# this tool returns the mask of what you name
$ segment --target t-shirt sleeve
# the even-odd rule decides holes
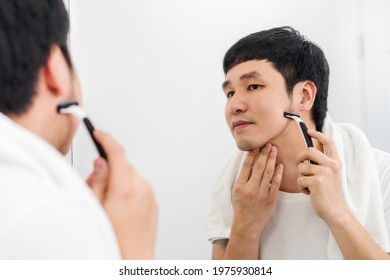
[[[208,239],[212,242],[221,239],[229,239],[234,212],[232,202],[232,191],[237,175],[238,175],[245,158],[245,152],[238,151],[229,161],[222,171],[220,176],[218,179],[212,194],[211,207],[209,212],[208,225]]]

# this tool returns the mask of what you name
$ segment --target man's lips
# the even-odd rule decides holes
[[[233,130],[236,129],[243,128],[249,125],[253,124],[253,122],[245,121],[239,120],[241,121],[237,121],[233,122],[232,126]]]

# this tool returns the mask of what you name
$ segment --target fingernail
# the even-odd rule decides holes
[[[276,146],[272,146],[271,152],[274,153],[278,152],[277,151],[277,150]]]
[[[106,164],[103,159],[99,159],[95,161],[95,171],[100,172],[106,171]]]
[[[267,151],[269,151],[271,148],[273,146],[269,143],[268,143],[264,146],[263,146],[262,150]]]

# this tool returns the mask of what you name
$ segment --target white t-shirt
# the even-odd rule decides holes
[[[51,146],[40,138],[28,131],[18,126],[6,117],[0,114],[0,217],[0,259],[121,259],[119,249],[112,226],[102,208],[88,187],[71,168],[64,158]]]
[[[310,200],[310,196],[300,193],[288,193],[279,191],[275,211],[269,221],[264,228],[261,236],[260,259],[296,259],[300,260],[307,259],[328,259],[327,252],[327,244],[329,237],[329,230],[326,224],[318,217],[314,211]]]

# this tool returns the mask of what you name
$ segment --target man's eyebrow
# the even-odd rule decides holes
[[[222,89],[224,89],[230,85],[232,83],[228,80],[227,80],[223,82],[222,85]]]
[[[242,80],[254,78],[261,76],[260,73],[259,73],[256,71],[251,71],[251,72],[243,74],[244,75],[240,76],[240,80]]]
[[[241,75],[239,79],[241,80],[245,80],[253,78],[257,78],[257,77],[261,76],[259,72],[255,71],[251,71],[251,72],[246,73],[242,75]],[[232,83],[228,80],[227,80],[222,83],[222,89],[224,89],[230,85]]]

